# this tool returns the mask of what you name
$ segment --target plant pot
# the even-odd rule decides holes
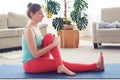
[[[64,28],[62,29],[69,30],[73,30],[75,25],[64,25]]]

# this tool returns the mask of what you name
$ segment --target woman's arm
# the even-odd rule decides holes
[[[45,54],[51,50],[53,48],[59,44],[59,42],[57,38],[54,38],[52,44],[51,44],[46,47],[39,50],[37,49],[37,45],[35,41],[35,35],[33,31],[31,29],[27,28],[26,30],[25,28],[24,35],[28,45],[28,47],[30,50],[30,51],[34,57],[35,58],[37,58]]]

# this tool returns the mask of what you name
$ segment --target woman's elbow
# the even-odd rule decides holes
[[[40,57],[41,56],[38,52],[34,52],[33,54],[32,52],[33,57],[36,58]]]
[[[38,58],[38,56],[34,55],[33,56],[34,58]]]
[[[36,58],[40,57],[40,55],[34,54],[33,57]]]

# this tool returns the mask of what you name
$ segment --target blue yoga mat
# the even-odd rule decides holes
[[[55,72],[48,72],[44,73],[34,74],[25,73],[22,67],[22,65],[1,65],[0,68],[0,78],[21,78],[19,79],[25,78],[23,79],[28,78],[45,78],[60,79],[68,79],[68,78],[72,79],[76,78],[74,79],[83,78],[87,78],[85,79],[90,78],[120,78],[120,64],[105,64],[105,71],[101,71],[95,72],[97,71],[84,72],[80,72],[78,73],[74,76],[70,76],[63,74],[58,74]]]

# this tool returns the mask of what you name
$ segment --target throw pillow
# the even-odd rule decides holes
[[[110,23],[108,22],[101,21],[99,24],[99,28],[106,28],[104,27]]]
[[[106,28],[116,28],[116,22],[111,22],[113,23],[109,23],[109,24],[104,27]]]
[[[120,22],[118,21],[116,21],[116,28],[120,28]]]
[[[99,25],[99,28],[116,28],[116,21],[111,23],[107,22],[101,21]]]

